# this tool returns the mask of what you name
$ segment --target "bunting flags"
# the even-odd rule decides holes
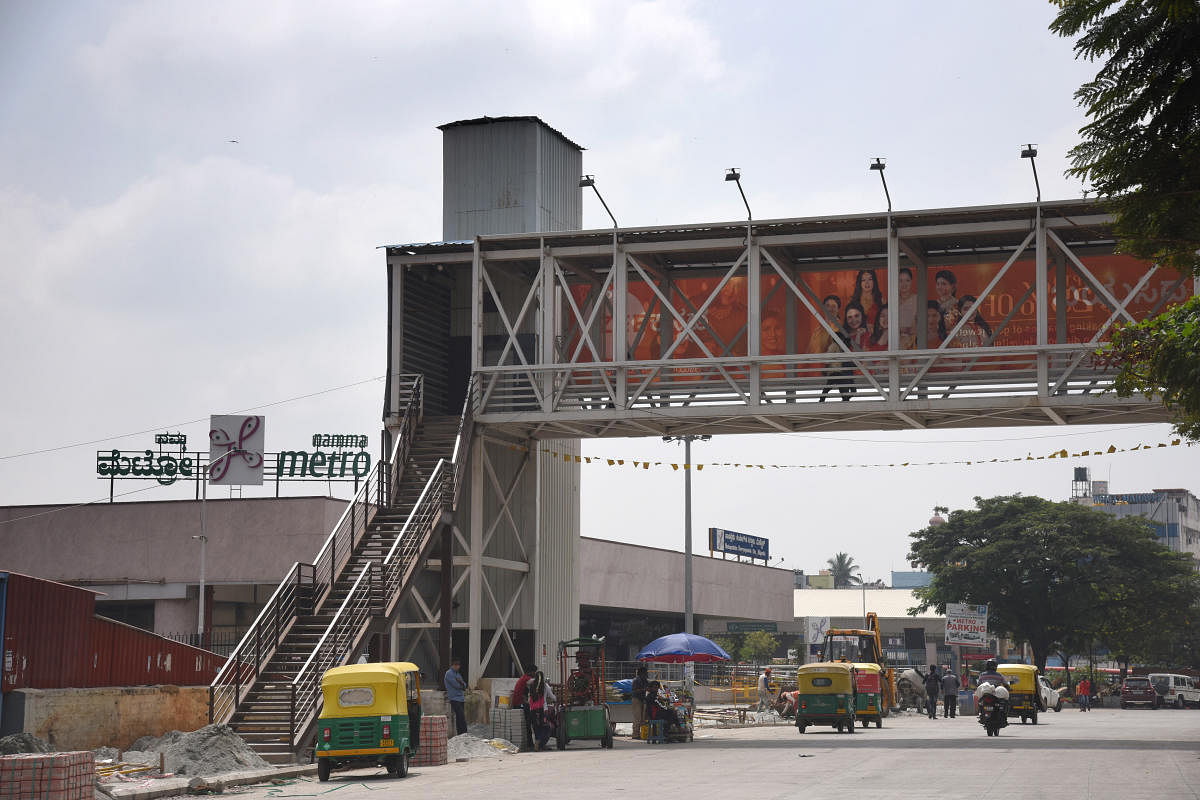
[[[751,469],[822,469],[919,467],[923,466],[996,464],[1074,458],[1084,458],[1169,447],[1193,446],[1177,438],[1168,443],[1144,444],[1126,448],[1119,448],[1111,444],[1105,449],[1087,449],[1077,452],[1061,449],[1042,455],[1028,455],[1002,458],[916,462],[848,464],[768,464],[732,462],[686,463],[634,460],[628,462],[633,468],[647,470],[653,467],[669,466],[673,471],[694,469],[701,472],[705,467],[716,468]],[[539,448],[537,452],[568,462],[604,465],[611,467],[623,467],[627,465],[626,459],[594,456],[584,456],[561,452],[546,448]],[[529,448],[519,445],[509,444],[508,449],[518,452],[530,452]]]

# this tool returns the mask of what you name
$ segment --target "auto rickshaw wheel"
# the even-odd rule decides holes
[[[1031,722],[1034,726],[1038,724],[1038,715],[1039,713],[1037,708],[1035,707],[1032,712],[1031,717]]]
[[[836,730],[840,733],[843,731],[843,724],[842,722],[838,722],[835,726]]]
[[[865,719],[861,720],[861,722],[862,728],[867,728],[869,724],[869,720]]]
[[[396,776],[400,778],[406,778],[409,772],[409,757],[407,751],[403,751],[397,758],[397,762]]]
[[[603,749],[613,749],[613,738],[611,733],[605,733],[601,740],[601,745]]]
[[[806,731],[806,726],[803,722],[798,722],[796,727],[797,727],[799,733],[802,734]]]
[[[854,720],[855,719],[851,718],[847,725],[847,731],[850,735],[855,733],[855,727]]]
[[[318,775],[319,781],[324,782],[329,780],[331,772],[331,766],[330,759],[326,758],[317,758]]]
[[[1028,720],[1028,719],[1027,715],[1022,715],[1020,719],[1022,724],[1026,724]]]
[[[882,728],[882,718],[876,718],[875,723],[876,728],[878,729]]]
[[[565,721],[561,718],[556,728],[556,746],[559,751],[565,750],[567,742],[566,739],[566,734]]]

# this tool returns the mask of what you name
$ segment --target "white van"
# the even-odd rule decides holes
[[[1149,680],[1161,699],[1162,705],[1170,707],[1181,708],[1188,706],[1200,707],[1200,690],[1197,686],[1195,679],[1185,675],[1158,673],[1148,675]]]

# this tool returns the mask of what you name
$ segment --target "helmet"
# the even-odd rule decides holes
[[[995,659],[988,659],[985,664],[985,670],[993,672],[997,670],[997,663]]]

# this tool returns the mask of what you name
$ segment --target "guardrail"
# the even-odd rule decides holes
[[[314,613],[328,595],[339,574],[367,529],[376,509],[390,500],[401,477],[422,408],[423,379],[421,375],[399,376],[411,379],[406,395],[404,415],[390,458],[377,463],[341,516],[311,564],[295,563],[210,685],[209,722],[227,722],[237,710],[252,685],[298,617]]]

